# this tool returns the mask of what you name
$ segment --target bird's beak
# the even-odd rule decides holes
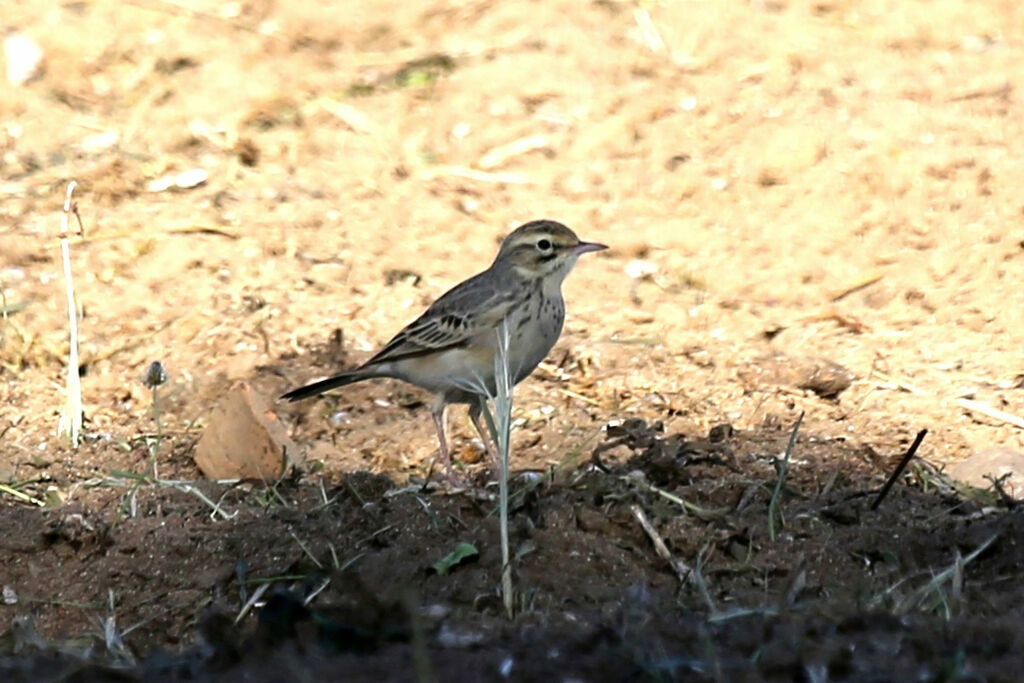
[[[572,248],[572,253],[576,255],[608,249],[607,245],[591,242],[581,242]]]

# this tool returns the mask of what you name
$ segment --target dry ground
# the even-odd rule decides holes
[[[158,676],[274,677],[274,670],[343,671],[352,679],[449,679],[454,671],[526,679],[720,679],[1007,678],[1021,667],[1020,513],[947,488],[931,467],[917,467],[876,512],[870,498],[920,428],[931,430],[919,455],[939,468],[995,446],[1024,451],[1022,429],[961,407],[967,397],[1014,415],[1024,415],[1024,203],[1017,188],[1024,175],[1024,6],[1014,1],[573,2],[328,3],[101,2],[6,2],[3,23],[34,38],[45,50],[45,72],[22,88],[0,83],[0,306],[0,480],[17,492],[0,496],[1,629],[8,629],[0,669],[10,676],[109,676],[80,662],[87,641],[96,660]],[[161,475],[181,481],[201,478],[190,457],[214,404],[240,379],[269,396],[364,357],[450,285],[486,267],[504,233],[532,217],[553,217],[613,249],[583,260],[565,285],[570,318],[555,352],[517,392],[516,466],[552,475],[522,496],[516,515],[521,617],[508,623],[493,606],[498,564],[491,502],[396,488],[425,476],[435,443],[422,395],[389,381],[352,387],[332,398],[277,409],[307,459],[298,474],[274,488],[201,484],[219,513],[192,494],[142,480],[155,426],[142,374],[153,359],[169,368],[162,404]],[[72,243],[81,330],[87,442],[75,452],[54,436],[68,349],[57,227],[66,182],[74,177],[87,236]],[[840,363],[854,381],[831,399],[771,373],[766,356]],[[782,501],[783,531],[770,539],[768,505],[788,430],[806,412]],[[678,582],[631,512],[646,509],[675,557],[700,567],[708,588]],[[275,579],[291,588],[236,627],[228,626],[256,585]],[[476,543],[481,556],[444,577],[426,570],[462,539]],[[607,426],[635,417],[665,432],[643,429],[590,462]],[[207,182],[189,189],[153,191],[153,180],[200,168]],[[471,464],[479,450],[462,415],[451,421],[459,454]],[[327,584],[305,613],[295,597]],[[687,501],[685,509],[650,486]]]

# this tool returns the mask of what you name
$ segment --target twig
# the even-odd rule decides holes
[[[963,398],[957,398],[956,403],[962,407],[970,411],[979,413],[991,418],[1010,424],[1019,428],[1024,429],[1024,418],[1009,413],[992,407],[987,403],[971,399]]]
[[[621,479],[629,484],[642,487],[681,507],[684,511],[691,514],[704,521],[719,519],[726,515],[731,510],[725,507],[712,509],[706,509],[649,483],[643,476],[636,476],[629,474],[620,476]]]
[[[323,565],[315,556],[297,535],[293,530],[289,530],[289,533],[302,550],[313,562],[319,569],[323,569]]]
[[[871,511],[877,509],[891,488],[901,475],[917,451],[927,433],[927,429],[922,429],[917,434],[912,444],[888,479],[876,498],[870,507]]]
[[[240,239],[241,234],[226,227],[216,225],[194,224],[187,224],[179,226],[163,228],[161,234],[171,235],[186,234],[202,234],[225,237],[233,240]],[[137,235],[135,230],[112,230],[92,233],[84,242],[92,243],[117,240]]]
[[[266,583],[262,584],[255,589],[249,599],[243,606],[236,617],[233,623],[238,624],[269,589],[272,584],[270,581]]]
[[[319,586],[312,591],[310,593],[303,601],[303,605],[307,606],[321,593],[328,587],[332,580],[330,576],[329,576],[323,580]]]
[[[927,597],[933,593],[940,594],[942,583],[953,579],[953,590],[958,591],[959,587],[955,585],[958,577],[962,582],[962,574],[964,567],[975,559],[999,538],[1001,532],[997,532],[983,542],[979,546],[966,556],[960,557],[958,549],[953,564],[937,574],[925,585],[918,589],[894,607],[894,613],[903,614],[916,606],[922,605]]]
[[[692,569],[680,559],[674,557],[668,549],[660,535],[649,520],[641,507],[637,504],[632,504],[630,509],[652,542],[657,555],[670,564],[681,584],[686,585],[692,578]]]
[[[459,166],[440,166],[426,169],[422,173],[423,178],[428,180],[447,175],[482,182],[487,182],[503,184],[530,184],[534,182],[525,174],[508,172],[502,173],[490,172]]]
[[[883,371],[873,367],[868,378],[877,378],[883,382],[887,382],[897,389],[913,394],[921,394],[926,393],[924,390],[906,381],[898,379]]]
[[[993,488],[996,492],[1003,504],[1008,508],[1016,507],[1018,502],[1016,498],[1005,490],[1004,483],[1013,476],[1014,472],[1007,472],[1001,476],[997,477],[987,473],[984,478],[991,483]]]
[[[354,132],[361,134],[374,135],[379,133],[379,127],[368,117],[356,108],[347,103],[327,97],[323,97],[310,103],[303,109],[321,110],[327,112],[340,120]]]
[[[237,511],[229,513],[222,508],[221,503],[230,491],[225,491],[217,502],[213,501],[191,482],[187,480],[178,480],[162,479],[152,480],[148,475],[116,470],[104,477],[100,477],[80,482],[82,486],[89,488],[101,486],[124,486],[127,482],[131,482],[131,487],[137,487],[143,484],[150,484],[154,487],[166,487],[194,496],[206,505],[211,508],[210,518],[215,520],[219,517],[223,520],[230,520],[239,515]],[[224,483],[230,480],[222,480],[214,483]]]
[[[167,486],[185,493],[192,494],[212,509],[210,516],[214,520],[218,515],[224,520],[228,520],[232,519],[238,514],[237,511],[229,513],[222,509],[219,501],[215,503],[194,485],[186,481],[158,480],[154,484]]]
[[[961,94],[950,96],[946,101],[953,102],[965,101],[973,99],[993,97],[1005,100],[1013,90],[1012,84],[1008,81],[1000,85],[986,88],[981,88],[965,92]]]
[[[596,407],[602,407],[602,404],[598,401],[568,389],[560,387],[557,389],[563,394],[571,398],[573,398],[589,404]]]
[[[27,494],[7,485],[0,484],[0,493],[5,493],[25,502],[33,504],[39,507],[45,507],[45,503],[44,501]]]
[[[72,180],[68,185],[61,220],[61,230],[60,237],[68,311],[70,343],[67,371],[67,379],[65,405],[58,424],[58,435],[67,434],[73,449],[79,445],[82,426],[82,402],[79,369],[77,314],[72,278],[68,234],[69,216],[73,211],[78,218],[77,208],[72,205],[72,195],[77,183]],[[81,235],[81,221],[78,217]]]
[[[476,165],[479,169],[486,171],[500,167],[511,158],[525,154],[538,149],[542,149],[550,145],[550,138],[545,134],[536,134],[520,138],[493,148],[486,152],[478,161]]]
[[[778,475],[772,496],[769,502],[768,515],[768,523],[769,537],[773,542],[775,539],[775,521],[778,511],[778,503],[781,496],[782,487],[788,470],[788,464],[797,439],[798,432],[803,420],[805,413],[801,412],[792,430],[788,444],[782,460],[778,462]]]
[[[824,312],[816,314],[803,318],[803,322],[811,322],[832,321],[858,334],[871,331],[871,327],[862,321],[847,313],[843,313],[837,310],[829,310]]]
[[[837,291],[830,295],[830,302],[837,302],[850,295],[866,288],[878,282],[883,279],[885,273],[876,273],[865,276],[860,280]]]
[[[666,50],[666,45],[662,37],[660,32],[654,23],[646,7],[640,6],[634,7],[634,19],[640,30],[647,47],[653,52],[660,52]]]
[[[698,592],[706,605],[710,614],[714,614],[719,611],[712,597],[702,570],[706,561],[707,555],[713,544],[713,540],[710,536],[698,554],[696,564],[693,571],[690,575],[691,580],[696,587]]]

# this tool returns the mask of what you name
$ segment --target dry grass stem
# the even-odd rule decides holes
[[[550,146],[551,140],[547,134],[537,134],[517,139],[493,148],[484,154],[477,163],[478,168],[484,170],[490,170],[501,166],[513,158],[539,149],[543,149]]]
[[[852,294],[862,290],[880,281],[884,278],[884,273],[875,273],[866,276],[855,282],[837,291],[830,295],[829,300],[834,303],[839,301]]]
[[[273,584],[272,582],[267,582],[260,585],[254,590],[252,594],[239,611],[235,618],[234,623],[238,624],[260,600]]]
[[[997,532],[988,538],[966,556],[961,556],[957,550],[953,564],[937,574],[926,584],[913,592],[897,604],[893,610],[895,614],[905,614],[914,609],[927,608],[930,599],[938,600],[937,606],[947,606],[946,618],[953,615],[947,612],[951,604],[956,604],[955,596],[962,592],[963,569],[993,544],[1001,534]],[[947,590],[953,594],[953,600],[946,596]]]
[[[79,370],[78,332],[77,321],[78,314],[75,299],[70,259],[69,234],[69,217],[73,211],[77,214],[72,202],[72,195],[77,183],[72,180],[68,185],[61,220],[60,238],[68,313],[70,339],[67,370],[65,404],[58,425],[58,436],[67,435],[73,448],[77,448],[80,442],[82,426],[82,415],[83,411]]]
[[[922,429],[917,434],[914,441],[888,479],[871,506],[872,511],[876,509],[884,499],[893,485],[905,469],[914,456],[927,433],[927,429]]]
[[[658,556],[669,563],[682,585],[692,581],[693,574],[692,570],[685,562],[671,554],[660,535],[639,505],[633,504],[630,509],[652,542]]]
[[[1024,429],[1024,418],[1012,414],[992,407],[988,403],[966,398],[957,398],[956,403],[969,411],[978,413],[1022,429]]]
[[[449,176],[488,183],[517,185],[532,184],[534,181],[524,174],[508,172],[503,173],[489,172],[462,166],[442,166],[428,168],[420,174],[426,180],[434,179],[440,177]]]
[[[45,502],[35,497],[25,493],[5,484],[0,484],[0,493],[4,493],[24,502],[32,504],[41,507],[45,507]]]
[[[788,470],[788,466],[792,452],[795,446],[798,433],[805,414],[801,412],[791,433],[783,458],[777,463],[778,473],[774,489],[768,506],[768,527],[770,540],[774,541],[776,537],[775,521],[779,514],[778,507],[784,483]]]

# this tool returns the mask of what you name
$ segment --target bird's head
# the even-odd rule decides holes
[[[607,245],[581,241],[573,231],[561,223],[550,220],[536,220],[522,225],[504,238],[494,265],[508,265],[521,276],[531,279],[551,279],[552,284],[559,285],[575,264],[579,256],[588,252],[607,249]]]

